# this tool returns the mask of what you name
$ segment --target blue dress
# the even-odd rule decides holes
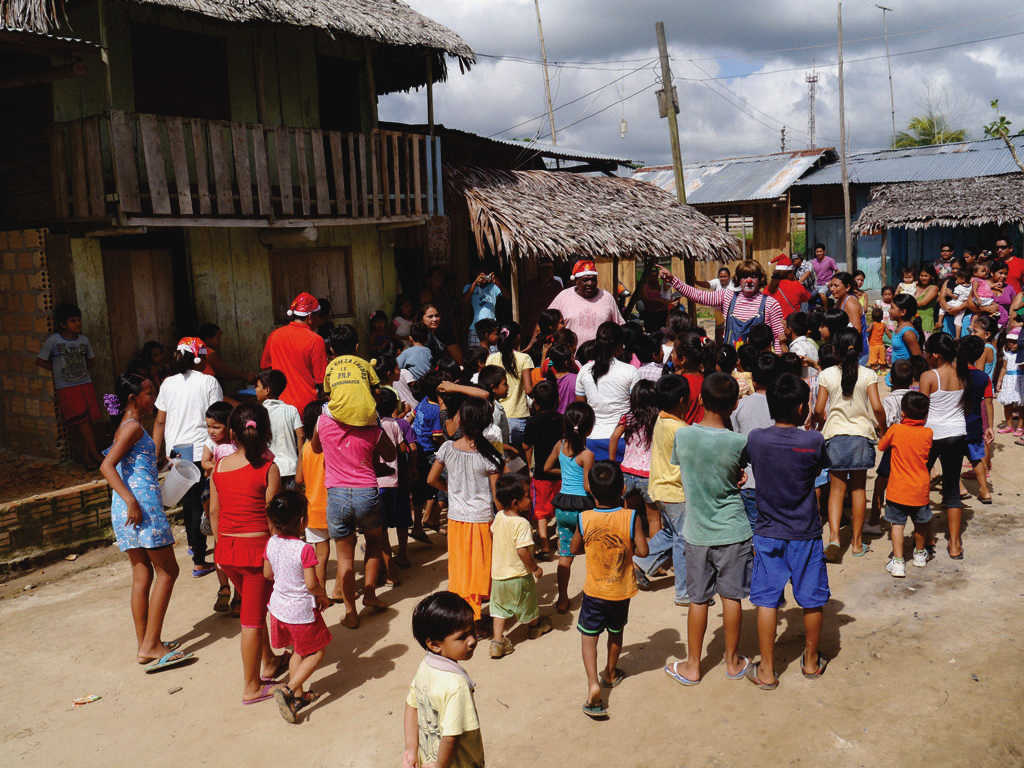
[[[152,549],[173,545],[174,539],[170,525],[164,513],[161,492],[158,480],[157,460],[154,441],[143,428],[142,435],[116,466],[118,474],[136,497],[142,512],[142,521],[138,526],[127,523],[127,505],[116,491],[112,491],[111,522],[118,546],[121,551],[141,548]]]

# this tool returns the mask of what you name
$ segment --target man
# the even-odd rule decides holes
[[[301,414],[306,405],[318,397],[318,388],[323,383],[327,360],[324,341],[315,331],[320,305],[316,298],[307,292],[302,292],[294,299],[287,314],[295,319],[288,324],[274,330],[268,337],[261,358],[261,368],[270,368],[282,371],[287,379],[287,385],[279,399],[294,406]]]
[[[597,328],[604,322],[613,321],[620,325],[625,323],[612,294],[598,287],[598,274],[595,263],[590,260],[580,260],[573,266],[571,275],[574,285],[559,292],[548,308],[560,310],[566,327],[575,332],[579,345],[595,338]]]
[[[940,280],[944,280],[952,274],[953,268],[953,259],[954,253],[952,245],[948,243],[943,243],[940,247],[940,257],[935,263],[934,268]]]
[[[815,257],[811,265],[815,275],[815,288],[818,294],[825,296],[827,293],[829,283],[837,271],[837,264],[834,259],[826,255],[826,249],[824,244],[819,242],[815,244],[814,253]]]
[[[1008,268],[1007,283],[1013,288],[1015,292],[1020,292],[1024,281],[1024,258],[1014,256],[1014,247],[1009,242],[1008,238],[998,238],[995,244],[996,258],[1006,263]]]
[[[815,281],[814,272],[810,264],[806,262],[801,254],[793,254],[791,258],[794,279],[800,282],[804,287],[813,292],[815,287]]]
[[[500,281],[493,270],[480,272],[472,283],[466,285],[463,289],[463,301],[471,306],[472,316],[468,332],[468,347],[479,345],[479,339],[474,325],[481,319],[496,319],[496,310],[498,298],[504,293]]]

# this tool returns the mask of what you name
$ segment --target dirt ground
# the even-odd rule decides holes
[[[575,616],[554,616],[556,631],[534,642],[515,631],[516,653],[492,662],[484,641],[466,667],[478,685],[476,698],[489,765],[733,766],[743,764],[791,766],[1024,766],[1022,640],[1024,633],[1024,527],[1020,519],[1022,451],[1001,441],[994,472],[996,495],[992,507],[967,501],[964,562],[950,561],[940,540],[938,557],[924,569],[909,567],[906,580],[894,580],[883,571],[889,544],[878,540],[868,556],[828,567],[833,598],[826,609],[822,650],[834,658],[822,680],[808,681],[799,674],[803,624],[792,600],[781,613],[779,660],[780,688],[770,693],[724,677],[720,607],[712,610],[702,686],[683,689],[662,672],[666,659],[684,655],[685,610],[673,607],[668,579],[633,599],[621,665],[630,677],[610,694],[610,721],[592,723],[580,711],[585,688]],[[215,578],[190,579],[183,542],[178,547],[181,572],[164,631],[199,658],[189,666],[146,676],[137,664],[128,608],[129,568],[116,548],[100,549],[9,582],[0,587],[0,637],[7,671],[0,692],[0,763],[23,766],[191,766],[220,765],[399,766],[404,697],[422,653],[410,633],[411,611],[420,597],[446,584],[444,540],[435,534],[433,547],[410,545],[414,565],[399,588],[381,593],[393,607],[351,631],[340,626],[342,607],[326,613],[335,638],[312,685],[325,693],[299,725],[286,725],[271,702],[243,708],[237,622],[212,613]],[[745,602],[741,653],[756,655],[754,610]],[[554,563],[548,563],[540,586],[547,613],[554,593]],[[93,693],[103,699],[76,709],[71,700]],[[573,571],[573,593],[583,584],[581,562]]]
[[[5,451],[0,451],[0,503],[60,489],[100,479],[99,471],[89,471],[80,465],[70,462],[56,462],[48,459],[29,457]]]

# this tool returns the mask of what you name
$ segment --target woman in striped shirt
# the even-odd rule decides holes
[[[769,325],[773,335],[773,351],[781,353],[781,341],[784,337],[783,313],[776,299],[761,293],[765,280],[764,272],[760,264],[752,260],[746,260],[736,266],[735,276],[741,290],[737,293],[727,289],[711,290],[699,289],[684,283],[678,279],[667,269],[659,266],[659,274],[662,279],[669,282],[673,289],[689,300],[720,310],[725,317],[725,343],[733,344],[744,340],[753,326],[762,323]]]

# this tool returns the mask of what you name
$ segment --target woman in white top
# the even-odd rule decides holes
[[[622,351],[622,328],[614,322],[605,322],[599,326],[595,338],[594,359],[584,365],[577,376],[575,392],[577,401],[589,403],[596,416],[594,426],[585,446],[595,454],[595,461],[608,460],[609,440],[620,420],[629,410],[630,392],[640,377],[638,369],[616,358]],[[625,441],[620,438],[617,456],[625,453]]]
[[[862,345],[861,332],[852,328],[845,328],[834,336],[834,342],[841,364],[827,368],[818,376],[818,390],[814,416],[815,423],[824,425],[822,431],[829,461],[830,487],[828,506],[829,528],[829,543],[824,556],[832,563],[840,560],[839,530],[845,491],[850,490],[852,520],[851,553],[858,558],[869,550],[861,538],[866,506],[865,490],[867,471],[874,466],[874,445],[878,432],[884,433],[886,424],[884,410],[878,393],[877,376],[871,369],[858,364]]]
[[[949,334],[937,331],[928,338],[925,347],[928,362],[932,370],[921,376],[920,391],[930,398],[929,411],[925,426],[933,430],[933,441],[929,459],[929,469],[939,459],[942,467],[942,498],[947,514],[947,550],[951,558],[958,560],[963,558],[961,531],[963,509],[960,495],[959,476],[963,459],[967,452],[966,439],[966,424],[963,400],[970,361],[957,355],[957,345]]]

